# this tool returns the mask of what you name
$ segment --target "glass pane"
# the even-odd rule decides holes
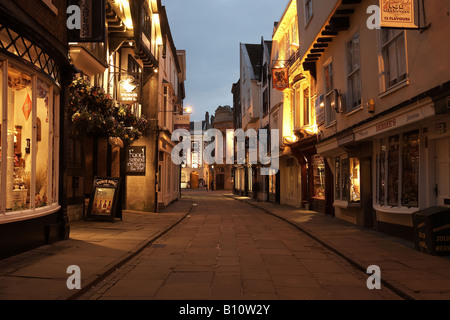
[[[347,201],[351,200],[350,199],[350,162],[348,158],[346,159],[342,159],[342,200]]]
[[[53,94],[53,102],[51,105],[52,109],[48,111],[52,116],[49,118],[51,119],[49,124],[51,129],[53,128],[51,136],[52,144],[53,155],[51,160],[52,162],[52,184],[51,188],[52,192],[51,194],[52,198],[50,203],[58,203],[57,190],[57,180],[59,176],[57,162],[59,155],[58,125],[59,121],[58,116],[57,109],[59,98],[59,94]]]
[[[11,40],[7,32],[6,28],[2,27],[1,29],[0,27],[0,42],[2,46],[3,47],[5,48],[10,45],[11,41]]]
[[[382,139],[381,142],[381,149],[379,157],[379,204],[381,205],[385,205],[385,199],[386,177],[386,139]]]
[[[418,207],[418,201],[419,167],[419,131],[417,130],[404,134],[403,141],[403,163],[402,186],[402,205],[410,207]]]
[[[350,201],[353,202],[360,202],[361,199],[360,194],[360,163],[359,159],[355,158],[351,158],[350,161]]]
[[[334,94],[332,93],[331,93],[327,95],[326,100],[326,105],[327,119],[327,123],[330,123],[336,120],[335,103],[336,103]]]
[[[388,57],[388,64],[389,68],[388,71],[389,75],[388,80],[388,86],[390,86],[394,85],[397,81],[398,75],[397,54],[397,49],[396,42],[393,42],[388,48],[388,53],[387,51]]]
[[[310,113],[310,107],[309,88],[305,88],[303,92],[303,103],[304,113],[303,117],[304,121],[304,125],[309,125]]]
[[[36,179],[35,184],[36,188],[35,205],[37,207],[48,205],[48,199],[49,195],[48,190],[48,178],[49,144],[49,101],[50,87],[42,81],[38,80],[37,85],[37,121],[36,126],[37,130],[36,141]]]
[[[351,76],[348,81],[349,87],[349,96],[351,100],[350,103],[350,110],[351,110],[361,105],[361,95],[360,72],[358,71],[351,75]]]
[[[399,81],[400,81],[406,78],[407,69],[406,64],[406,57],[405,38],[405,34],[403,33],[397,40],[398,60],[398,65]]]
[[[350,40],[347,44],[347,56],[348,54],[347,62],[348,60],[347,67],[347,73],[350,74],[353,70],[353,42],[351,41]]]
[[[8,70],[8,108],[7,131],[7,144],[6,148],[7,156],[7,167],[6,204],[6,210],[11,211],[27,209],[31,208],[30,198],[32,159],[32,149],[31,145],[32,133],[32,76],[12,66]]]
[[[399,171],[399,136],[397,135],[389,138],[388,163],[388,190],[387,199],[388,205],[395,206],[399,205],[398,204]]]
[[[335,199],[341,199],[340,184],[340,176],[341,172],[340,165],[340,158],[336,158],[335,163]]]
[[[359,68],[360,64],[360,54],[359,50],[360,50],[359,38],[359,34],[356,34],[354,38],[353,39],[353,70]]]
[[[314,197],[320,199],[325,199],[325,166],[323,158],[319,155],[315,155],[313,158],[313,168],[314,190]]]
[[[298,128],[300,125],[300,119],[301,101],[301,92],[299,88],[295,90],[295,99],[294,118],[294,128]]]

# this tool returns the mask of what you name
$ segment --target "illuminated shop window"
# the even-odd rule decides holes
[[[319,155],[315,155],[313,158],[313,169],[314,191],[314,196],[312,197],[323,200],[325,199],[325,166],[323,158]]]
[[[359,159],[355,158],[350,158],[350,202],[360,202],[361,199],[360,194],[360,163]]]
[[[269,193],[275,194],[276,192],[276,175],[274,174],[270,175],[269,176]]]
[[[58,154],[58,127],[54,127],[59,123],[55,109],[55,105],[59,99],[52,85],[35,73],[5,59],[1,64],[0,72],[2,76],[0,80],[0,101],[7,102],[0,110],[4,126],[1,127],[1,165],[0,188],[2,196],[0,203],[1,213],[16,211],[33,210],[40,207],[44,207],[57,203],[58,162],[55,158]],[[3,75],[7,75],[8,83],[2,82]]]
[[[380,145],[377,157],[377,204],[382,206],[401,207],[418,207],[419,189],[419,163],[420,139],[418,130],[414,130],[400,135],[395,135],[380,140]]]
[[[335,199],[338,200],[347,201],[351,203],[359,203],[361,199],[360,198],[360,162],[358,158],[336,158],[335,163]]]

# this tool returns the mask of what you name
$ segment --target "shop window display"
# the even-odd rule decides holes
[[[382,139],[381,142],[381,148],[379,156],[378,154],[379,164],[379,174],[378,199],[379,203],[385,203],[385,198],[386,178],[386,153],[387,149],[386,144],[386,139]]]
[[[270,175],[269,176],[269,193],[275,194],[276,192],[276,175],[274,174]]]
[[[387,201],[388,205],[393,206],[398,206],[398,192],[399,170],[399,156],[400,152],[399,147],[399,136],[397,135],[389,138],[389,142],[388,165],[388,186]]]
[[[341,173],[342,179],[341,183],[342,189],[342,200],[349,201],[350,195],[350,173],[349,160],[350,159],[346,158],[341,160],[342,164],[341,165]]]
[[[9,61],[4,60],[0,65],[0,75],[7,73],[8,83],[1,82],[4,78],[0,76],[0,95],[2,103],[0,113],[4,126],[0,131],[1,163],[0,168],[1,178],[0,189],[2,193],[0,204],[0,213],[28,210],[50,205],[57,202],[57,161],[54,157],[58,154],[55,150],[58,144],[54,126],[57,122],[54,113],[54,102],[59,96],[54,94],[52,86],[32,72]],[[8,103],[3,105],[4,100]]]
[[[8,69],[8,80],[7,93],[8,97],[7,112],[7,144],[5,150],[7,154],[6,173],[6,211],[15,211],[19,210],[30,209],[32,204],[31,197],[31,173],[33,163],[31,155],[34,150],[31,144],[32,136],[32,122],[33,116],[32,112],[33,86],[32,75],[10,66]]]
[[[314,198],[324,200],[325,198],[325,166],[323,158],[319,155],[315,155],[313,158],[313,170],[314,192]]]
[[[360,190],[360,163],[359,159],[355,158],[351,158],[350,161],[350,201],[354,203],[360,202],[361,201]]]
[[[377,161],[378,179],[377,177],[378,192],[377,199],[378,205],[396,207],[419,207],[419,165],[420,137],[418,129],[399,135],[393,136],[380,140],[380,148],[377,157]]]
[[[336,180],[335,191],[335,199],[345,201],[352,203],[358,203],[361,201],[360,192],[360,160],[357,158],[336,158],[335,167],[336,172],[335,173]]]
[[[341,166],[340,158],[336,158],[335,163],[335,198],[337,199],[341,199],[341,189],[340,185],[341,177],[341,173],[340,164]]]
[[[403,139],[403,156],[402,185],[402,205],[409,207],[418,207],[418,195],[419,173],[419,131],[412,131],[414,132],[405,133]]]

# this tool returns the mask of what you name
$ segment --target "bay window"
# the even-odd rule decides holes
[[[50,80],[36,72],[10,60],[0,60],[0,98],[1,104],[0,113],[2,121],[0,128],[0,149],[1,153],[0,160],[0,218],[11,212],[33,212],[38,208],[56,205],[58,201],[57,185],[58,181],[58,163],[57,159],[59,142],[58,129],[59,115],[57,111],[59,98],[58,87],[53,85]]]
[[[378,153],[376,158],[377,160],[377,194],[376,201],[379,206],[403,207],[419,207],[419,148],[420,138],[418,129],[406,133],[394,135],[380,140]]]

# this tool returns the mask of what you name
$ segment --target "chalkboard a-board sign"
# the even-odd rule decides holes
[[[146,146],[129,146],[126,151],[126,175],[145,175],[146,169]]]
[[[95,177],[93,185],[93,192],[88,207],[87,218],[103,219],[107,220],[114,221],[116,214],[118,198],[119,194],[120,182],[120,178],[113,178],[109,177],[105,178]]]

